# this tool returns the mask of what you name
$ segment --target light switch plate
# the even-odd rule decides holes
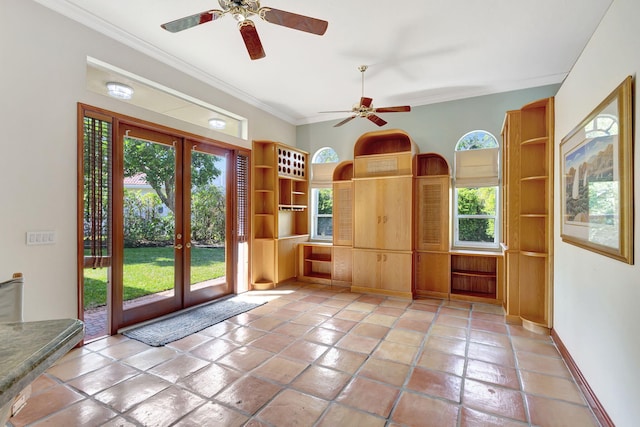
[[[56,235],[55,231],[30,231],[26,233],[26,245],[37,245],[54,244],[56,241]]]

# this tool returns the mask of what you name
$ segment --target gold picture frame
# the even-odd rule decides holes
[[[633,265],[633,135],[632,122],[633,80],[629,75],[613,92],[561,141],[560,147],[561,167],[561,237],[563,241]]]

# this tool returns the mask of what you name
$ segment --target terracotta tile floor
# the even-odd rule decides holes
[[[121,335],[100,339],[69,353],[34,382],[32,395],[25,408],[9,422],[14,426],[331,426],[576,426],[585,427],[598,425],[551,339],[504,323],[502,309],[496,306],[436,300],[409,301],[350,293],[346,289],[293,283],[273,291],[243,294],[249,299],[268,299],[265,305],[163,347],[150,347]]]

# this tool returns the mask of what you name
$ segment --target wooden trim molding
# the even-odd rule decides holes
[[[592,389],[591,388],[574,360],[558,335],[555,329],[551,329],[551,336],[561,355],[565,361],[577,384],[580,388],[584,395],[595,416],[603,427],[615,427],[614,423],[609,416]]]

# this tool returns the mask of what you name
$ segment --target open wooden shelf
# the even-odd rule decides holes
[[[504,181],[505,212],[504,221],[506,251],[507,295],[505,307],[508,322],[518,323],[535,332],[549,332],[552,325],[552,275],[553,231],[554,111],[553,98],[546,98],[528,104],[517,110],[507,112],[503,129],[504,147]]]
[[[299,242],[308,240],[308,153],[273,141],[254,141],[252,152],[252,221],[252,289],[266,289],[275,287],[278,283],[295,277],[297,273],[297,257],[296,249]]]
[[[331,284],[332,278],[333,268],[332,264],[333,260],[333,247],[329,244],[309,242],[299,244],[298,250],[299,268],[298,280],[320,283],[324,283]]]
[[[415,156],[415,171],[417,177],[430,176],[450,176],[450,168],[446,159],[439,154],[435,153],[420,153]]]
[[[334,182],[339,181],[350,181],[353,177],[353,161],[349,160],[350,161],[344,161],[339,163],[334,169],[333,176],[332,178]]]
[[[493,299],[497,299],[498,269],[498,260],[496,256],[492,255],[486,255],[479,253],[470,253],[464,254],[459,252],[451,254],[451,294],[464,295],[471,297],[480,297]]]

